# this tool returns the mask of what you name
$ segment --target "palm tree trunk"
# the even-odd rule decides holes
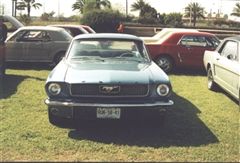
[[[193,26],[194,25],[195,28],[196,22],[196,16],[194,14],[193,24],[194,22]]]
[[[30,18],[31,7],[29,2],[27,5],[28,18],[29,16]]]

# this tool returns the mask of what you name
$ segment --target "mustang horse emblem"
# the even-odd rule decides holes
[[[106,94],[116,94],[120,92],[120,86],[105,86],[101,85],[99,88],[100,92]]]

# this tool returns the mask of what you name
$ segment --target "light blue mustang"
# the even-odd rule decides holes
[[[67,126],[66,122],[74,122],[80,119],[124,119],[130,116],[130,111],[134,119],[141,111],[158,113],[169,108],[174,104],[170,99],[172,88],[168,76],[150,59],[146,49],[142,40],[135,36],[124,34],[86,34],[78,36],[73,39],[65,56],[62,61],[58,64],[50,74],[47,80],[45,88],[49,98],[44,101],[48,105],[49,119],[51,123],[57,126]],[[141,115],[145,116],[146,114]]]

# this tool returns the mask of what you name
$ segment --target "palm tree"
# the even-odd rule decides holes
[[[30,17],[31,8],[34,7],[32,8],[38,9],[43,5],[40,3],[36,3],[35,0],[21,0],[21,2],[18,2],[17,5],[17,9],[19,10],[27,8],[28,17]]]
[[[76,2],[72,5],[72,9],[75,10],[79,10],[81,14],[82,13],[84,12],[84,8],[86,7],[90,9],[94,8],[93,7],[97,9],[101,9],[102,5],[104,7],[111,8],[111,4],[109,0],[76,0]]]
[[[236,16],[240,17],[240,3],[236,3],[236,5],[234,9],[233,8],[233,13],[230,14]]]
[[[76,1],[72,6],[73,12],[75,10],[79,10],[81,14],[82,12],[83,14],[83,9],[85,4],[85,0],[76,0]]]
[[[132,10],[130,11],[140,11],[139,16],[140,17],[144,15],[144,8],[146,8],[146,4],[147,5],[149,4],[144,2],[146,1],[142,0],[137,0],[137,2],[133,3],[131,6]]]
[[[185,9],[185,16],[190,17],[191,20],[193,17],[193,25],[195,28],[196,23],[196,20],[200,18],[205,18],[204,15],[204,8],[199,5],[199,3],[195,2],[188,4],[187,8],[186,6]]]
[[[96,7],[97,9],[101,9],[101,6],[109,8],[111,8],[111,4],[109,0],[96,0]]]

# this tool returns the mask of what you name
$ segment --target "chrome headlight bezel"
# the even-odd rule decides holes
[[[170,91],[170,87],[166,84],[159,84],[156,89],[157,94],[162,97],[164,97],[168,96]]]
[[[48,91],[50,95],[55,96],[59,95],[61,93],[62,89],[60,84],[56,83],[52,83],[48,85]]]

